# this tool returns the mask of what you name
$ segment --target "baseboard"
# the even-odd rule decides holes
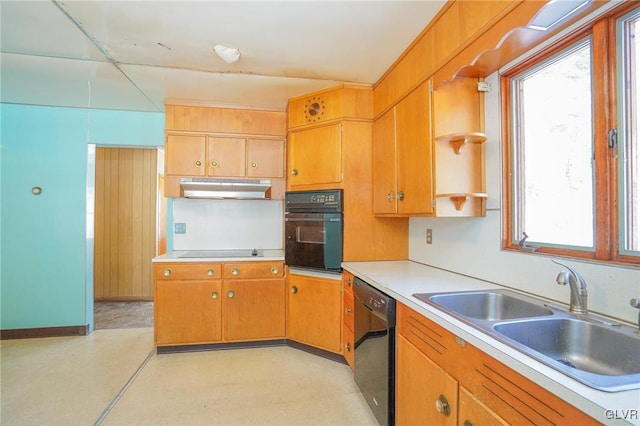
[[[156,349],[157,354],[164,354],[190,352],[219,350],[243,348],[249,348],[275,346],[287,346],[343,364],[348,364],[342,355],[314,347],[287,339],[277,339],[275,340],[239,342],[231,342],[208,344],[182,345],[166,346],[158,346]]]
[[[0,330],[0,340],[2,340],[36,338],[53,337],[72,336],[84,336],[88,334],[89,330],[89,325],[84,325],[82,326],[47,327],[42,328],[12,329]]]

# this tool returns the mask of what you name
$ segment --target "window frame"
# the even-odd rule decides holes
[[[640,6],[633,3],[624,4],[586,24],[549,46],[500,74],[500,92],[503,178],[502,199],[502,250],[565,257],[634,266],[640,265],[640,256],[623,253],[620,247],[621,232],[620,223],[618,174],[621,169],[618,164],[617,152],[608,146],[609,130],[618,128],[617,72],[616,45],[617,20]],[[536,66],[545,62],[588,37],[591,37],[592,56],[593,112],[594,196],[594,249],[580,249],[562,246],[528,243],[524,250],[514,234],[517,224],[515,214],[521,214],[514,206],[515,177],[519,170],[514,166],[513,127],[515,111],[511,96],[512,78],[522,74]]]

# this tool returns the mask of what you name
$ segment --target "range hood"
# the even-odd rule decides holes
[[[232,199],[271,199],[271,180],[249,179],[233,179],[211,178],[180,178],[180,184],[182,196],[186,198]]]

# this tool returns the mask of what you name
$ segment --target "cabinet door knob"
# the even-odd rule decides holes
[[[292,286],[291,288],[291,292],[292,294],[296,294],[298,291],[298,290],[296,286]]]
[[[211,298],[213,299],[217,299],[218,297],[218,292],[215,292],[215,291],[211,293]]]
[[[473,423],[469,420],[465,420],[463,424],[463,426],[474,426]]]
[[[211,167],[215,168],[218,167],[219,163],[218,162],[214,160],[214,161],[211,162]]]
[[[298,170],[296,169],[292,169],[291,174],[293,176],[297,176],[298,174]]]
[[[199,167],[203,164],[202,163],[200,160],[196,160],[198,161],[195,161],[195,165],[198,167]]]
[[[401,192],[398,192],[397,196],[399,201],[403,201],[405,196],[403,192],[404,191],[399,191]]]
[[[238,268],[234,268],[231,270],[231,274],[235,276],[236,276],[240,273],[239,272]]]
[[[347,352],[351,352],[351,345],[352,344],[348,343],[345,345]]]
[[[214,276],[215,274],[215,272],[213,268],[209,268],[207,271],[207,276]]]
[[[170,277],[172,273],[171,269],[168,269],[168,268],[164,270],[163,275],[166,277]]]
[[[253,162],[250,164],[251,169],[252,168],[253,169],[257,168],[257,163]]]
[[[391,192],[390,191],[387,195],[387,199],[390,201],[393,201],[394,197],[395,198],[393,193]]]
[[[346,279],[346,283],[348,287],[351,287],[352,283],[351,277],[349,277]]]
[[[345,310],[345,311],[347,314],[351,314],[352,311],[350,307],[347,307]]]
[[[277,275],[279,272],[279,268],[275,266],[274,265],[271,269],[271,273],[274,275]]]
[[[229,298],[233,298],[235,295],[234,291],[228,291],[227,296]]]
[[[440,413],[446,416],[450,416],[450,406],[445,396],[444,395],[440,395],[438,399],[436,401],[436,410]]]

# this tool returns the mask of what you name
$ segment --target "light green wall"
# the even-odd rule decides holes
[[[0,104],[1,131],[0,168],[0,296],[1,300],[0,329],[9,329],[92,325],[92,263],[86,261],[87,247],[86,197],[87,193],[87,147],[90,142],[100,146],[163,146],[164,114],[120,111],[93,110]],[[42,195],[34,196],[31,192],[33,186],[42,186]]]

